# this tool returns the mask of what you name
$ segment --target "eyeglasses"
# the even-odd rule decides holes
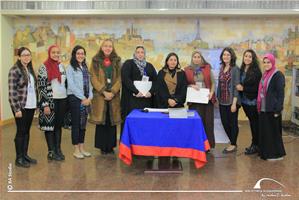
[[[76,55],[85,55],[85,53],[76,53]]]
[[[31,54],[22,54],[21,57],[31,57]]]

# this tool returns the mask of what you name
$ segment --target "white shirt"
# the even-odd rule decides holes
[[[34,77],[30,74],[29,73],[29,77],[27,89],[27,98],[25,106],[26,109],[35,109],[37,107],[37,103],[35,87]]]
[[[67,91],[65,85],[66,77],[64,69],[62,65],[59,65],[59,69],[61,73],[61,83],[59,82],[57,78],[53,79],[51,82],[52,89],[53,93],[53,98],[56,99],[63,99],[67,97]]]

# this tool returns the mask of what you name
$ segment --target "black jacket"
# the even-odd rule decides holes
[[[275,73],[272,78],[268,84],[269,84],[267,91],[266,98],[266,112],[273,112],[277,114],[279,114],[282,112],[283,108],[284,98],[285,78],[281,71],[279,71]]]
[[[138,98],[134,96],[133,95],[133,94],[137,95],[139,91],[137,89],[134,85],[134,81],[139,81],[142,79],[142,75],[141,75],[139,70],[133,59],[128,59],[130,60],[126,60],[122,67],[121,72],[122,87],[121,100],[121,109],[122,119],[124,120],[129,113],[134,109],[142,109],[146,107],[155,107],[154,103],[155,87],[154,89],[156,78],[157,80],[157,73],[154,67],[151,63],[146,63],[145,71],[146,73],[153,85],[149,92],[152,94],[152,98]]]
[[[255,70],[257,71],[252,71],[251,73],[247,73],[245,78],[243,82],[241,82],[241,83],[243,87],[243,91],[241,93],[241,97],[243,95],[247,97],[248,99],[252,100],[257,98],[258,92],[259,83],[262,76],[262,74],[260,70]],[[242,69],[241,71],[240,78],[242,77],[243,73],[245,73]]]
[[[177,84],[176,88],[175,93],[174,95],[170,95],[168,88],[164,79],[166,72],[162,69],[161,69],[158,74],[156,85],[157,103],[158,107],[161,108],[168,108],[168,99],[174,99],[177,103],[176,108],[180,107],[184,107],[185,99],[186,101],[187,83],[185,73],[183,70],[179,70],[175,73],[177,73]]]

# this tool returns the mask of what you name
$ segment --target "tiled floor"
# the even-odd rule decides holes
[[[284,140],[287,155],[283,161],[270,162],[261,160],[256,156],[245,156],[242,151],[250,142],[250,134],[247,122],[240,122],[239,150],[236,154],[228,155],[221,154],[224,144],[217,144],[216,149],[208,155],[208,163],[204,168],[196,169],[193,162],[187,159],[181,159],[184,167],[183,174],[175,175],[162,175],[144,174],[145,160],[141,159],[135,160],[132,166],[126,166],[117,157],[118,149],[115,155],[102,156],[98,150],[93,147],[94,141],[94,126],[89,125],[86,137],[86,149],[93,153],[92,157],[77,161],[72,155],[73,151],[69,130],[64,130],[62,147],[67,159],[63,162],[48,162],[46,158],[47,154],[47,148],[43,133],[38,130],[35,123],[31,131],[30,150],[30,155],[38,160],[38,164],[27,169],[16,168],[14,164],[15,154],[13,139],[15,135],[15,125],[9,125],[1,128],[1,163],[2,167],[1,174],[1,200],[29,200],[33,199],[40,200],[81,199],[94,200],[105,199],[113,200],[140,199],[144,200],[149,199],[181,199],[185,200],[194,199],[299,199],[299,140],[285,133]],[[280,182],[283,186],[271,181],[261,181],[261,189],[254,189],[255,184],[262,178],[270,178]],[[13,189],[9,193],[8,189]]]

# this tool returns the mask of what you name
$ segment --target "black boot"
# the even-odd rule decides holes
[[[46,142],[47,140],[48,152],[47,158],[48,160],[52,160],[61,161],[62,160],[61,157],[56,154],[54,150],[54,132],[45,132]]]
[[[30,166],[29,162],[26,161],[23,156],[23,138],[15,138],[15,144],[16,154],[16,158],[15,165],[19,167],[29,168]]]
[[[25,160],[31,164],[37,164],[37,160],[32,158],[28,156],[28,152],[29,140],[29,135],[25,135],[24,138],[24,155],[23,155]]]
[[[254,144],[251,144],[251,146],[245,149],[245,155],[251,155],[255,154],[259,152],[258,146]]]
[[[54,131],[55,135],[55,151],[56,155],[60,157],[62,159],[60,160],[65,160],[65,156],[63,154],[61,150],[61,137],[62,133],[61,130],[56,130]]]

